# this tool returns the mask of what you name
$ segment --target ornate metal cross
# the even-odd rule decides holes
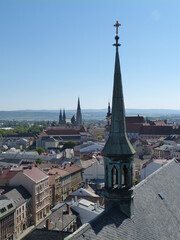
[[[122,25],[118,23],[118,21],[115,22],[117,23],[113,25],[116,27],[116,33],[118,36],[118,27]]]

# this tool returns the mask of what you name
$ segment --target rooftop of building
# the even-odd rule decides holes
[[[7,168],[3,168],[5,169],[1,169],[0,175],[0,179],[10,179],[14,177],[19,171],[22,171],[19,169],[14,168],[16,169]]]
[[[46,229],[46,220],[49,219],[50,221],[50,229],[48,230],[56,230],[61,231],[63,230],[70,224],[74,221],[76,220],[76,215],[74,215],[66,203],[63,203],[58,206],[60,207],[52,211],[52,213],[40,223],[37,227],[39,229]]]
[[[65,232],[63,232],[56,230],[51,231],[46,229],[36,229],[38,228],[35,229],[29,234],[22,239],[25,240],[30,240],[34,239],[41,240],[64,240],[64,237],[68,236],[71,233]]]
[[[82,187],[71,193],[71,196],[79,196],[83,197],[86,196],[99,197],[96,193],[95,195],[95,191],[88,185],[86,187]]]
[[[154,121],[147,121],[151,124],[149,125],[162,126],[167,126],[167,122],[163,120],[158,120]]]
[[[97,204],[97,201],[99,201],[100,206],[104,207],[105,202],[103,197],[101,196],[96,197],[92,196],[82,196],[84,197],[80,196],[76,196],[76,197],[71,195],[70,195],[66,198],[65,203],[66,201],[69,205],[70,204],[77,198],[77,200],[79,200],[83,198],[84,199],[94,203],[95,204]]]
[[[76,198],[71,201],[71,205],[70,205],[72,210],[79,214],[80,219],[82,223],[83,224],[88,222],[96,217],[104,211],[104,208],[101,206],[100,205],[98,199],[95,204],[94,202],[93,202],[84,198],[79,198],[81,199]]]
[[[126,118],[126,124],[131,123],[144,123],[145,121],[143,116],[138,115],[136,116],[126,116],[125,120]]]
[[[158,239],[169,240],[175,240],[180,238],[179,225],[176,223],[180,222],[180,208],[179,210],[180,200],[179,182],[180,178],[180,163],[175,160],[172,160],[134,187],[134,215],[132,218],[128,218],[117,208],[112,208],[108,211],[105,211],[95,219],[88,224],[84,225],[73,234],[65,239],[76,239],[80,240],[87,239],[110,239],[133,240],[154,240]]]
[[[171,160],[163,159],[149,159],[149,160],[142,164],[141,168],[144,169],[145,168],[152,163],[154,163],[158,164],[162,166],[170,161]]]
[[[165,135],[178,134],[179,136],[180,132],[180,128],[178,128],[174,129],[173,126],[166,125],[164,126],[158,126],[154,125],[156,126],[142,126],[141,131],[140,129],[140,134],[144,134],[157,135],[163,135],[167,136]]]
[[[14,188],[4,193],[5,196],[9,199],[13,200],[16,206],[17,207],[21,206],[24,203],[28,201],[31,197],[31,196],[27,190],[22,186],[17,186],[19,187],[14,187]]]
[[[59,126],[57,127],[52,127],[48,128],[44,131],[45,135],[53,135],[51,136],[56,135],[79,135],[81,133],[86,132],[86,131],[85,127],[81,126],[83,127],[76,126],[72,127]]]
[[[4,196],[1,196],[0,199],[0,218],[2,218],[8,214],[6,213],[10,213],[10,212],[15,210],[15,205],[13,201]]]
[[[79,166],[75,164],[71,163],[70,164],[66,164],[64,167],[64,170],[67,171],[72,174],[73,173],[74,173],[78,172],[82,170],[82,167]]]
[[[63,169],[58,167],[59,168],[54,168],[50,169],[48,173],[50,174],[48,175],[56,175],[57,174],[61,176],[62,177],[64,177],[70,175],[70,173]]]
[[[48,175],[43,171],[39,168],[37,167],[29,167],[28,169],[24,169],[23,172],[24,176],[25,175],[33,181],[37,183],[38,182],[43,180],[48,179]]]
[[[175,146],[167,144],[163,144],[163,145],[156,147],[155,150],[164,151],[169,151],[175,149]]]

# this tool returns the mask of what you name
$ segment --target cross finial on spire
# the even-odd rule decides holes
[[[116,27],[116,35],[118,35],[118,27],[122,25],[118,23],[120,22],[116,21],[116,24],[113,25]]]
[[[116,43],[112,45],[117,47],[121,45],[118,43],[119,38],[118,33],[118,29],[120,25],[121,27],[121,25],[117,20],[116,23],[114,25],[116,28],[116,35],[115,37]]]

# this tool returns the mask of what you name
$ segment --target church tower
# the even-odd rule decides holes
[[[119,207],[122,212],[128,217],[133,217],[133,160],[133,156],[135,152],[132,146],[127,137],[126,131],[125,118],[125,111],[123,95],[122,82],[118,49],[120,45],[118,42],[119,39],[118,34],[118,28],[120,25],[117,20],[115,25],[116,29],[116,34],[115,38],[116,42],[114,45],[116,48],[115,64],[114,73],[114,82],[112,102],[112,111],[110,131],[109,137],[102,151],[104,157],[105,179],[105,208],[106,210],[114,206]]]
[[[82,117],[80,104],[80,100],[78,97],[78,102],[76,116],[76,125],[81,126],[82,124]]]
[[[62,112],[60,108],[59,119],[59,124],[61,125],[63,123]]]
[[[110,106],[110,102],[108,102],[108,111],[106,117],[107,122],[106,127],[109,128],[111,124],[111,113]]]
[[[65,109],[63,109],[63,124],[66,125],[66,116]]]

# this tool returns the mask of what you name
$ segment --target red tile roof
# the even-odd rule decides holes
[[[144,122],[144,118],[145,117],[141,116],[137,115],[139,116],[126,116],[126,124],[133,123],[144,123],[145,121]]]
[[[33,168],[25,169],[23,170],[23,174],[24,174],[28,177],[35,182],[38,182],[49,177],[48,176],[44,171],[43,172],[40,168],[36,167],[31,167]]]
[[[86,132],[84,128],[76,127],[50,127],[52,128],[47,128],[44,132],[48,135],[80,135],[81,132]]]
[[[140,133],[141,127],[142,129],[143,124],[133,123],[128,123],[130,124],[126,124],[127,132],[128,133]]]
[[[156,125],[142,124],[128,123],[130,124],[126,124],[127,133],[136,133],[150,135],[169,135],[174,134],[180,135],[180,128],[175,129],[171,126],[167,125]]]
[[[53,168],[51,169],[50,169],[48,173],[50,174],[48,175],[53,175],[57,174],[61,176],[62,177],[64,177],[70,174],[69,172],[64,170],[65,169],[59,168]]]
[[[175,129],[172,128],[172,126],[143,126],[141,129],[140,134],[153,135],[169,135],[173,134],[173,133]],[[179,132],[180,134],[180,131]]]
[[[68,171],[70,173],[74,173],[82,170],[83,169],[79,166],[75,164],[66,164],[66,167],[65,165],[64,170]]]
[[[49,174],[51,175],[58,174],[63,177],[70,174],[78,172],[82,170],[82,167],[79,166],[75,164],[66,164],[63,168],[57,167],[58,168],[53,168],[49,170]]]
[[[167,126],[167,124],[163,121],[153,121],[153,125],[158,126]]]
[[[0,179],[10,179],[14,177],[19,171],[22,171],[20,169],[16,170],[11,170],[10,168],[6,168],[2,170],[2,174],[0,175]]]

